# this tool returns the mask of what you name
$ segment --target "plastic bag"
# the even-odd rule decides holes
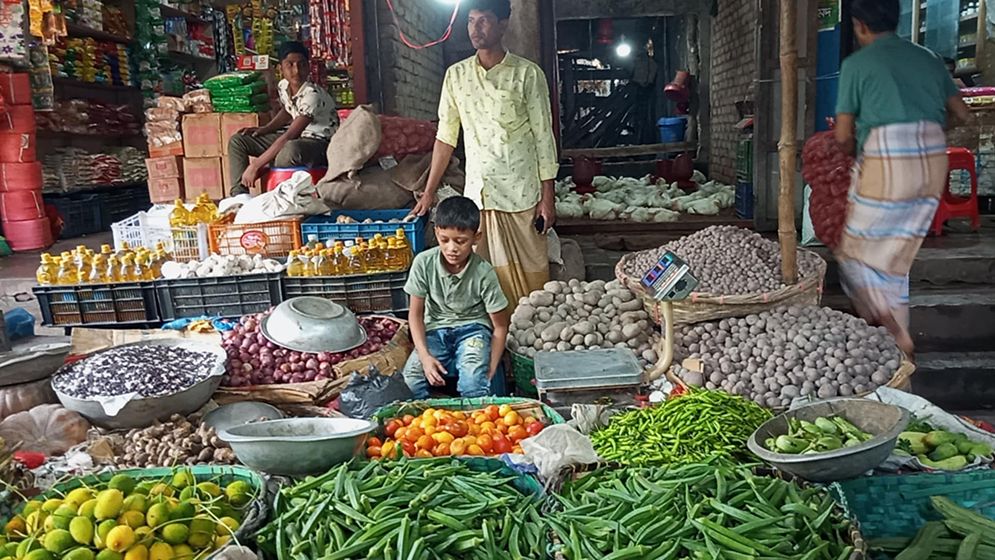
[[[262,194],[251,199],[240,208],[234,220],[234,224],[247,224],[265,222],[300,215],[313,215],[327,213],[329,208],[319,195],[313,184],[311,175],[304,171],[297,171],[288,179],[282,182],[273,190]]]
[[[405,382],[402,373],[398,371],[389,376],[383,375],[376,367],[370,365],[366,376],[356,372],[352,373],[348,385],[341,391],[339,410],[348,417],[356,418],[369,419],[377,410],[386,405],[398,401],[410,400],[415,397]]]
[[[209,89],[220,89],[234,87],[260,80],[261,74],[255,71],[236,71],[215,76],[205,80],[204,85]]]
[[[35,317],[23,308],[15,308],[4,313],[3,316],[7,336],[10,341],[15,341],[24,338],[34,337]]]
[[[559,424],[546,427],[537,435],[522,441],[521,446],[526,455],[538,469],[542,478],[549,479],[555,476],[564,468],[573,465],[584,465],[599,462],[600,458],[595,451],[589,438],[567,424]]]

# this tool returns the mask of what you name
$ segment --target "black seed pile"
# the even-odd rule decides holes
[[[192,386],[208,377],[217,359],[214,354],[203,352],[197,352],[178,347],[149,344],[123,346],[105,351],[72,365],[53,378],[53,387],[62,393],[78,398],[86,398],[98,396],[113,396],[135,393],[143,397],[158,397],[176,393]]]

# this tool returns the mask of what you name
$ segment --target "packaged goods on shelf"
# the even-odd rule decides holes
[[[103,135],[107,134],[125,136],[138,134],[140,130],[139,120],[129,105],[114,105],[83,99],[69,99],[57,101],[55,111],[39,113],[36,116],[38,129],[54,132],[64,132],[82,135]]]
[[[55,44],[49,48],[49,63],[53,76],[77,80],[82,82],[124,86],[132,86],[129,53],[126,45],[110,41],[101,41],[91,38],[60,37]]]
[[[132,147],[111,148],[107,153],[92,153],[86,150],[71,147],[59,149],[45,157],[43,169],[45,190],[51,192],[70,191],[95,186],[136,183],[146,180],[147,172],[144,166],[144,152]]]

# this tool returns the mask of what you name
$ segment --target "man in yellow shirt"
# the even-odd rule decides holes
[[[547,81],[538,65],[504,50],[502,40],[508,25],[511,9],[509,0],[474,0],[469,9],[468,30],[476,55],[451,66],[445,76],[439,109],[439,127],[426,189],[412,213],[424,215],[431,209],[442,177],[448,166],[458,140],[461,125],[465,133],[466,163],[465,195],[481,208],[481,238],[476,251],[494,267],[503,291],[512,306],[522,297],[541,287],[549,278],[546,233],[555,221],[554,181],[559,170]]]

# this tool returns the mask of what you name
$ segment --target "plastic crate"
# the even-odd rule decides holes
[[[243,315],[262,312],[281,302],[281,273],[264,273],[233,276],[163,280],[154,281],[162,321],[170,321],[175,319],[204,316],[239,317]]]
[[[85,325],[118,325],[158,323],[159,319],[153,282],[123,282],[110,284],[93,284],[73,286],[36,286],[33,291],[38,300],[44,325],[65,327]]]
[[[753,147],[752,138],[742,138],[737,145],[737,154],[736,173],[737,181],[753,183]]]
[[[104,206],[104,222],[103,229],[107,229],[113,223],[123,220],[137,212],[147,210],[152,204],[146,183],[138,185],[115,187],[100,193]]]
[[[284,299],[305,295],[323,297],[347,307],[357,314],[382,313],[402,313],[407,311],[409,306],[407,294],[403,291],[407,276],[404,272],[353,276],[323,277],[284,277],[282,281]]]
[[[515,394],[523,397],[538,398],[538,392],[536,386],[534,360],[524,355],[514,352],[510,352],[511,356],[512,370],[512,374],[515,386]]]
[[[126,241],[131,248],[140,246],[152,249],[158,242],[162,242],[175,261],[182,262],[205,259],[209,256],[208,227],[205,223],[188,227],[171,228],[168,223],[168,218],[152,216],[145,212],[140,212],[111,225],[115,248],[120,249]]]
[[[735,200],[736,216],[740,219],[753,219],[754,202],[753,191],[753,184],[749,182],[740,182],[736,184],[735,193]]]
[[[317,235],[320,242],[325,242],[329,239],[338,240],[349,240],[358,237],[369,239],[378,233],[384,235],[395,235],[397,229],[403,229],[415,255],[427,248],[426,235],[427,217],[423,216],[411,222],[400,222],[411,212],[405,208],[397,210],[371,210],[367,211],[351,210],[333,211],[326,215],[314,216],[301,223],[301,238],[305,240],[311,235]],[[337,218],[343,215],[354,219],[358,223],[336,223]],[[360,223],[368,219],[382,223]]]
[[[71,195],[47,197],[45,202],[55,207],[58,211],[63,221],[63,228],[60,235],[62,239],[71,238],[99,232],[105,229],[102,201],[98,194],[69,194]]]
[[[229,214],[209,226],[208,236],[210,252],[223,255],[252,255],[259,254],[265,257],[276,258],[288,257],[290,251],[301,247],[301,218],[249,224],[233,224],[234,215]]]

